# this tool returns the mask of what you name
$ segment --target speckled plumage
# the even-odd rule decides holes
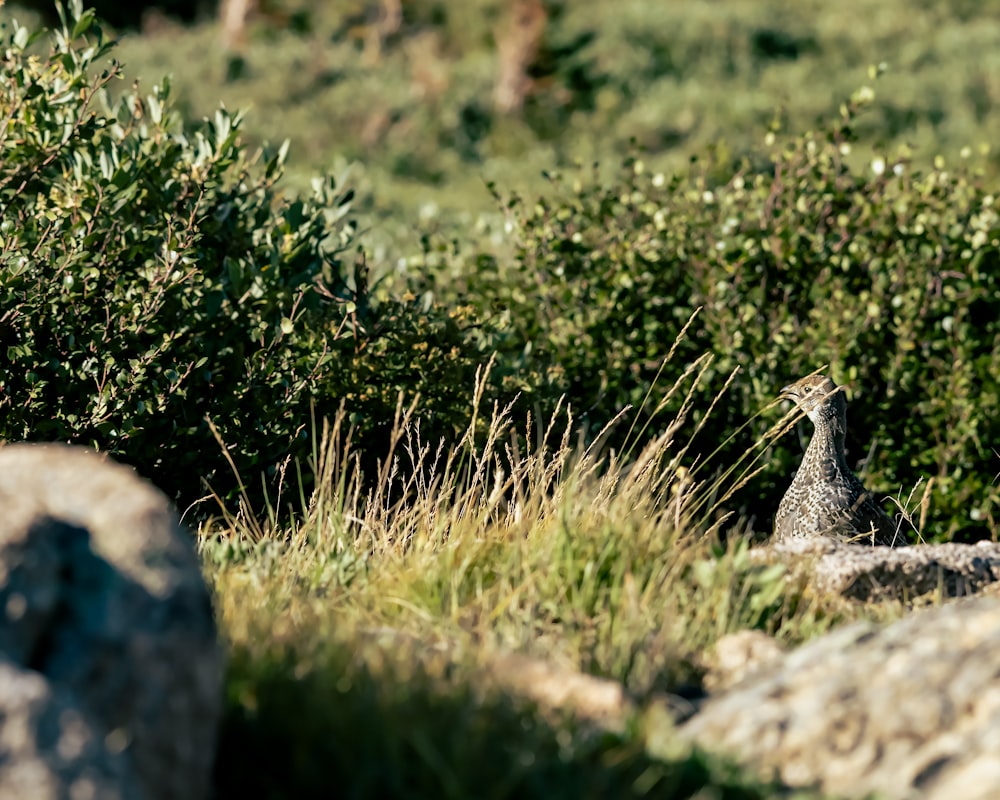
[[[897,546],[907,544],[895,525],[846,463],[844,447],[846,428],[846,399],[830,378],[820,375],[811,375],[783,388],[780,396],[793,400],[812,422],[815,429],[800,466],[780,504],[775,521],[774,538],[776,542],[808,538],[823,537],[866,544]]]

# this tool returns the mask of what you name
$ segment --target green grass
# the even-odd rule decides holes
[[[723,544],[716,534],[727,492],[753,464],[753,452],[730,472],[688,463],[685,445],[693,430],[684,402],[657,434],[636,431],[636,441],[647,440],[629,467],[597,445],[583,451],[573,443],[573,418],[568,411],[542,426],[516,426],[503,409],[484,410],[484,420],[453,445],[424,442],[404,409],[396,422],[396,443],[376,476],[362,476],[342,417],[325,428],[316,446],[317,491],[292,503],[297,512],[291,527],[251,520],[276,519],[281,505],[203,527],[199,537],[231,656],[226,715],[216,778],[218,797],[380,796],[385,797],[772,797],[785,790],[738,771],[717,757],[692,752],[677,740],[662,709],[664,699],[699,691],[704,653],[721,635],[755,627],[795,644],[847,619],[896,617],[899,606],[860,606],[808,595],[779,568],[755,565],[738,535]],[[536,659],[558,675],[586,674],[621,683],[626,703],[603,721],[566,698],[552,697],[519,672],[526,662],[505,660],[513,653]],[[706,363],[699,363],[671,392],[682,399],[701,379]],[[541,444],[526,452],[515,445],[514,428]],[[485,426],[486,440],[472,434]]]

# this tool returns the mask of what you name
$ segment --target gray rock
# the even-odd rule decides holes
[[[778,659],[785,651],[775,638],[757,630],[744,630],[721,637],[710,650],[702,664],[706,671],[703,681],[705,689],[712,693],[730,687]]]
[[[903,548],[867,547],[814,538],[789,542],[753,551],[755,560],[772,563],[777,562],[788,564],[793,574],[801,575],[816,592],[837,594],[863,601],[894,599],[906,601],[926,594],[939,594],[943,597],[958,597],[976,594],[1000,579],[1000,544],[985,542],[970,545],[953,543],[932,545],[924,544]]]
[[[770,662],[724,693],[708,699],[697,714],[680,727],[681,734],[704,748],[734,754],[740,761],[777,775],[791,787],[816,786],[827,792],[849,796],[878,792],[889,798],[919,797],[935,799],[1000,797],[1000,599],[976,597],[913,613],[884,629],[868,623],[850,625]]]
[[[113,741],[109,743],[102,728],[76,701],[69,690],[56,686],[35,671],[0,660],[0,798],[90,798],[94,800],[126,800],[140,797],[130,765]]]
[[[0,652],[24,682],[34,675],[45,684],[26,694],[21,715],[41,719],[71,708],[81,721],[78,727],[108,752],[94,744],[91,772],[102,780],[121,775],[121,797],[198,798],[206,795],[220,713],[223,662],[208,595],[190,537],[182,530],[165,496],[128,469],[85,449],[58,445],[14,445],[0,448],[0,609],[6,618],[0,629]],[[51,788],[32,797],[71,797],[68,781],[74,773],[62,769],[51,739],[38,734],[32,745],[39,774],[49,769],[40,785]],[[0,796],[18,796],[10,768],[0,772]],[[8,719],[19,702],[17,692],[2,695]],[[3,738],[0,752],[28,752]]]

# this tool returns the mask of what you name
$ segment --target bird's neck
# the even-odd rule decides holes
[[[831,410],[822,410],[814,421],[814,434],[807,448],[805,456],[806,460],[815,460],[828,464],[832,461],[839,467],[846,468],[845,445],[846,423],[844,415],[836,413]]]

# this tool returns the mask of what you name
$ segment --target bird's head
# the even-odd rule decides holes
[[[846,409],[846,402],[842,390],[829,378],[823,375],[812,374],[782,388],[780,394],[780,398],[792,400],[810,419],[814,424],[834,418],[841,409]]]

